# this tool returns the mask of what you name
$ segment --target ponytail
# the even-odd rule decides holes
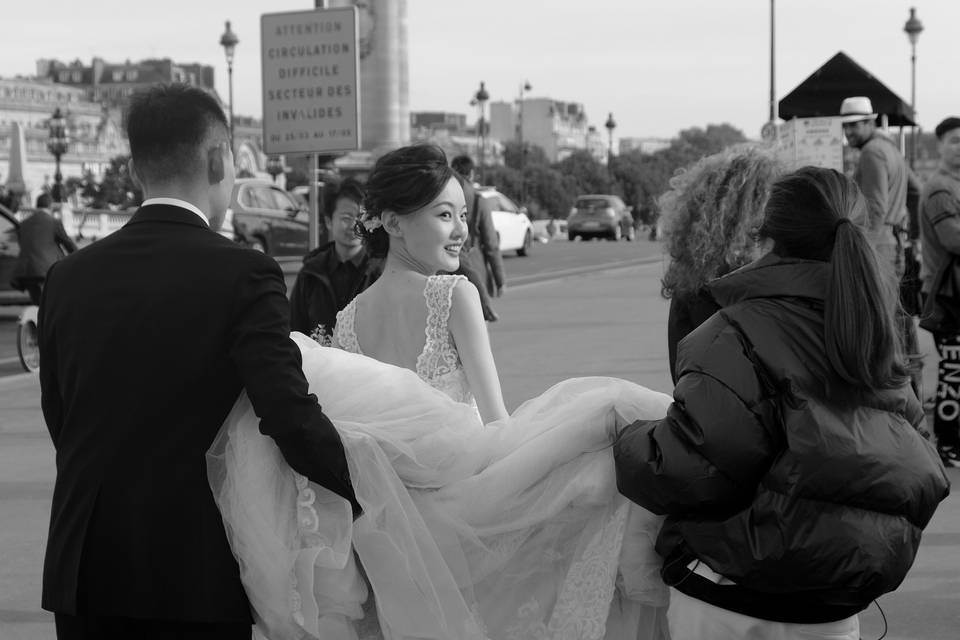
[[[900,387],[908,378],[893,313],[898,301],[887,278],[883,278],[874,252],[862,231],[847,218],[840,218],[836,224],[825,301],[824,325],[826,354],[831,365],[840,378],[852,386],[877,390]]]
[[[837,171],[813,167],[804,167],[778,180],[772,187],[760,235],[774,240],[774,251],[780,256],[828,262],[830,266],[824,305],[824,337],[827,359],[839,378],[854,388],[874,390],[897,388],[909,379],[896,326],[895,315],[899,300],[894,283],[880,267],[873,249],[862,230],[850,220],[865,216],[866,203],[856,184]]]

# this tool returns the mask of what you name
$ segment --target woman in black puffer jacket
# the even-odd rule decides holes
[[[899,349],[894,322],[895,288],[881,277],[874,254],[861,230],[849,221],[866,206],[856,185],[836,171],[806,167],[775,182],[759,235],[774,242],[769,255],[707,285],[721,309],[679,344],[675,401],[664,420],[631,423],[623,429],[615,446],[618,487],[624,495],[652,511],[668,515],[656,545],[664,561],[663,578],[672,588],[670,621],[673,640],[753,637],[860,638],[857,614],[881,594],[897,589],[913,562],[923,530],[950,486],[935,450],[926,437],[922,407],[911,388]]]

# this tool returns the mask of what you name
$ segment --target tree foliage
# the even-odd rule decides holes
[[[695,162],[702,157],[716,153],[731,145],[745,142],[746,138],[741,131],[728,124],[710,124],[705,128],[693,127],[681,131],[668,147],[649,155],[634,151],[613,157],[610,167],[602,165],[586,150],[578,150],[559,162],[550,164],[542,148],[526,143],[523,167],[526,199],[525,205],[534,217],[566,217],[576,196],[591,193],[607,193],[621,196],[628,205],[634,208],[635,216],[650,224],[656,219],[656,201],[669,186],[670,179],[678,170]],[[515,141],[507,141],[504,148],[505,166],[486,168],[484,181],[518,202],[520,198],[520,145]]]

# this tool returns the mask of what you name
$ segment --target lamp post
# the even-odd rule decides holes
[[[489,98],[489,94],[485,88],[485,83],[481,80],[479,88],[474,96],[474,100],[478,106],[479,115],[477,125],[479,134],[479,157],[480,179],[481,185],[485,180],[485,162],[486,158],[485,151],[486,126],[485,119],[485,105]]]
[[[66,121],[59,107],[57,107],[49,122],[49,135],[47,147],[51,154],[55,157],[56,167],[54,176],[53,201],[57,203],[63,202],[63,189],[61,167],[61,156],[67,152],[69,143],[66,130]]]
[[[533,89],[528,80],[520,85],[519,94],[519,107],[517,131],[518,135],[519,149],[520,190],[520,203],[522,206],[525,202],[525,176],[524,172],[525,164],[525,154],[526,154],[523,135],[524,113],[524,92]]]
[[[911,46],[911,107],[914,113],[914,119],[916,119],[916,44],[920,34],[923,30],[923,26],[920,20],[916,16],[916,8],[910,7],[910,16],[904,26],[904,31],[907,35]],[[915,125],[911,131],[911,145],[909,162],[911,169],[914,167],[917,145],[917,130]]]
[[[609,137],[608,160],[608,172],[612,183],[613,177],[612,169],[613,149],[613,132],[617,125],[611,113],[610,112],[604,126],[608,131]]]
[[[233,104],[233,90],[232,71],[235,48],[239,41],[238,38],[231,28],[231,23],[229,20],[225,22],[225,32],[221,35],[220,44],[224,47],[228,70],[229,104],[229,132],[231,153],[235,152],[234,145],[234,127]]]
[[[277,181],[277,176],[283,173],[284,171],[283,163],[280,156],[275,155],[268,157],[266,168],[267,173],[270,174],[274,183]]]

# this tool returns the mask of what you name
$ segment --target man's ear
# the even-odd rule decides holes
[[[219,145],[208,150],[207,155],[208,184],[212,185],[219,184],[225,178],[224,161],[222,151]]]
[[[137,187],[142,191],[145,189],[143,182],[138,174],[134,161],[133,161],[132,156],[128,161],[127,166],[127,170],[132,180]]]
[[[392,210],[384,210],[381,214],[381,221],[383,227],[389,235],[396,237],[402,237],[403,233],[400,224],[400,216]]]

